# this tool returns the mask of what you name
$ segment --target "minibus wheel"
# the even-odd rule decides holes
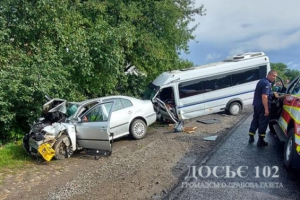
[[[232,102],[229,106],[227,110],[228,114],[233,115],[238,115],[240,113],[241,109],[241,104],[237,102]]]

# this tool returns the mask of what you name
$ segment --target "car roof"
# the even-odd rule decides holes
[[[108,96],[95,98],[86,100],[85,101],[77,102],[70,102],[70,103],[78,105],[80,105],[92,102],[98,102],[96,101],[103,102],[101,101],[110,99],[112,100],[121,98],[131,100],[131,101],[134,100],[132,101],[141,100],[133,97],[132,97],[121,95],[111,95],[113,96]]]
[[[110,99],[115,99],[122,98],[130,100],[138,100],[137,98],[121,95],[112,95],[114,96],[110,96],[102,97],[101,100]]]

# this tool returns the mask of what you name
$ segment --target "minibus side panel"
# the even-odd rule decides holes
[[[204,107],[203,94],[199,94],[201,95],[197,95],[180,99],[178,95],[178,101],[179,103],[177,107],[178,107],[178,112],[180,112],[182,119],[188,119],[203,115],[204,115]]]
[[[258,81],[254,82],[252,82],[245,84],[230,87],[219,90],[214,91],[207,93],[204,94],[205,104],[205,114],[209,114],[223,111],[226,109],[227,103],[233,99],[239,99],[241,100],[243,105],[247,105],[252,104],[254,92],[255,87]]]

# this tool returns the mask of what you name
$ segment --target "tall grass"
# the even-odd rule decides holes
[[[0,148],[0,172],[6,171],[4,170],[6,169],[13,169],[20,168],[30,161],[32,161],[32,159],[25,151],[22,146],[22,144],[19,140],[19,142],[11,143],[9,143],[1,147]]]

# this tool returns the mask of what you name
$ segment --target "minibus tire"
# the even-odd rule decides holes
[[[232,102],[229,106],[227,110],[228,114],[233,115],[238,115],[241,111],[241,104],[237,102]]]

